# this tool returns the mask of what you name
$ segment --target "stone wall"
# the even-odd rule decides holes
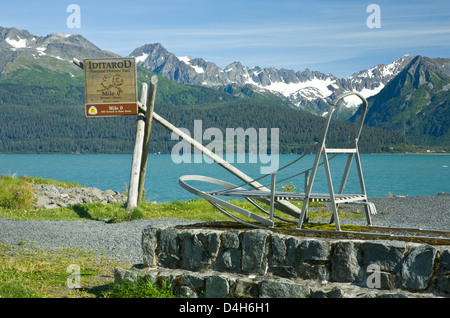
[[[450,246],[437,246],[389,240],[336,240],[290,236],[260,229],[243,231],[234,230],[228,231],[193,229],[157,228],[151,227],[144,228],[142,237],[143,257],[143,264],[128,270],[116,269],[116,281],[146,276],[157,282],[162,277],[169,280],[174,288],[185,295],[196,295],[202,293],[208,297],[350,297],[379,297],[390,295],[413,297],[450,297]]]

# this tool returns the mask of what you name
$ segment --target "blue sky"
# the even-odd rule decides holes
[[[125,56],[129,55],[134,49],[145,44],[158,42],[178,56],[202,57],[223,67],[237,60],[246,66],[286,68],[298,71],[307,68],[341,77],[347,77],[360,70],[367,69],[376,65],[390,63],[405,54],[420,55],[431,57],[450,57],[450,0],[391,0],[387,1],[375,0],[364,1],[352,0],[339,1],[263,0],[220,1],[212,0],[129,0],[116,1],[53,0],[29,1],[11,0],[1,3],[0,26],[24,29],[35,35],[45,36],[51,33],[66,33],[81,34],[100,48]],[[69,28],[66,22],[71,13],[66,10],[71,3],[80,7],[80,28]],[[375,12],[366,10],[370,4],[378,4],[380,28],[368,28],[367,18]]]

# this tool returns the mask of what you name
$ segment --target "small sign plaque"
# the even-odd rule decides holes
[[[86,59],[83,61],[85,74],[85,89],[86,117],[92,117],[117,116],[137,115],[138,111],[137,94],[137,87],[136,64],[134,58],[112,58],[108,59]]]

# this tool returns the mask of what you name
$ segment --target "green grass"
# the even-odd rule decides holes
[[[134,264],[119,264],[105,257],[99,257],[88,251],[63,249],[56,251],[39,250],[26,242],[19,242],[14,245],[0,244],[0,298],[12,298],[111,297],[115,298],[138,297],[168,298],[173,296],[168,285],[152,286],[147,280],[135,284],[114,284],[113,272],[116,267],[129,268]],[[20,177],[0,175],[0,218],[7,218],[19,220],[86,220],[108,222],[124,222],[137,219],[172,218],[209,222],[216,221],[230,221],[230,219],[217,210],[208,202],[202,199],[183,201],[164,202],[155,204],[145,201],[130,213],[126,212],[126,205],[118,203],[111,204],[93,203],[50,209],[33,207],[33,183],[47,183],[65,187],[80,187],[77,184],[25,176]],[[81,288],[68,288],[67,281],[69,274],[67,269],[72,263],[80,267]],[[310,203],[314,211],[310,213],[310,219],[317,221],[329,221],[331,213],[327,211],[322,203]],[[234,204],[256,213],[257,209],[247,201],[231,200]],[[342,217],[363,217],[359,211],[340,211]],[[301,202],[295,202],[296,206],[301,207]],[[242,218],[247,221],[253,220]]]
[[[107,297],[113,281],[112,273],[116,266],[131,266],[127,264],[115,262],[103,257],[95,256],[92,252],[69,249],[62,249],[55,251],[49,251],[35,248],[30,244],[22,242],[16,245],[9,245],[0,243],[0,298],[51,298],[74,297]],[[77,265],[80,270],[80,288],[71,288],[67,281],[72,281],[70,276],[74,271],[68,271],[68,267],[73,264]],[[104,287],[99,290],[98,286]]]
[[[117,284],[112,287],[108,293],[108,298],[175,298],[172,288],[164,280],[160,285],[152,284],[147,278],[141,278],[134,282],[124,281],[120,284]]]
[[[123,263],[112,261],[106,257],[98,257],[91,252],[72,249],[62,249],[55,251],[50,251],[34,248],[31,244],[23,243],[12,245],[0,243],[0,298],[171,298],[175,297],[170,286],[163,282],[153,285],[145,279],[138,280],[136,284],[125,281],[120,284],[115,284],[113,275],[115,267],[130,268],[132,264]],[[78,275],[79,280],[74,279],[74,275]],[[73,265],[79,272],[73,270]]]
[[[157,203],[156,204],[145,201],[130,213],[126,209],[126,205],[121,203],[105,204],[98,202],[51,209],[33,207],[33,189],[32,184],[46,183],[64,187],[81,187],[75,183],[25,176],[14,177],[1,175],[0,180],[0,218],[7,218],[21,220],[77,220],[86,219],[96,221],[100,220],[114,223],[142,219],[165,218],[176,218],[184,220],[194,220],[207,222],[229,220],[227,216],[220,212],[204,199],[193,199],[186,201],[177,201]],[[331,218],[331,214],[321,202],[310,202],[312,210],[309,214],[311,221],[326,222]],[[263,214],[248,201],[239,200],[230,200],[231,203],[257,214]],[[347,208],[340,210],[340,217],[349,218],[359,218],[363,217],[361,212]],[[301,208],[302,202],[293,201],[293,204]],[[246,221],[252,221],[250,219],[237,215]],[[269,205],[260,204],[268,210]],[[292,218],[279,212],[280,216]]]

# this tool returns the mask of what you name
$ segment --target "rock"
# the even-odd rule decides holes
[[[210,275],[212,276],[208,276],[205,280],[205,298],[228,298],[229,296],[229,286],[228,281],[224,278],[218,275]]]
[[[45,206],[51,204],[51,202],[52,202],[50,198],[46,196],[39,196],[37,199],[37,205],[40,206]]]
[[[374,264],[378,265],[382,271],[385,271],[397,273],[401,270],[401,264],[404,254],[406,250],[406,243],[399,241],[368,241],[360,244],[360,248],[363,252],[365,264],[367,266]]]
[[[442,269],[441,270],[441,274],[438,278],[437,284],[439,289],[443,292],[449,294],[450,294],[450,250],[448,249],[440,252],[440,256]]]
[[[159,265],[163,267],[170,268],[177,268],[180,262],[179,253],[180,247],[178,237],[178,230],[173,228],[166,228],[161,230],[159,236],[159,253],[162,253],[159,257]]]
[[[181,247],[182,266],[189,270],[199,270],[213,263],[217,256],[219,244],[219,235],[216,233],[210,233],[206,231],[201,231],[197,233],[182,232],[179,236]]]
[[[297,273],[296,269],[292,266],[286,265],[275,265],[270,268],[270,269],[272,273],[273,274],[277,276],[288,278],[290,278],[297,277]]]
[[[131,270],[127,270],[119,268],[117,268],[114,270],[114,274],[115,282],[120,284],[121,283],[124,281],[134,282],[135,283],[137,281],[138,277],[137,273]]]
[[[353,242],[337,242],[333,253],[331,256],[331,280],[338,282],[351,282],[356,281],[359,277],[361,269],[359,263],[360,256]]]
[[[293,237],[289,237],[285,242],[286,246],[286,257],[289,265],[295,266],[299,263],[300,259],[300,253],[298,249],[299,244],[300,245],[301,241],[297,238]]]
[[[408,296],[402,293],[391,293],[389,294],[383,294],[377,297],[378,298],[408,298]]]
[[[175,291],[175,295],[179,298],[198,298],[198,296],[196,292],[191,288],[187,286],[179,286]]]
[[[109,190],[103,191],[97,188],[92,187],[86,188],[66,188],[60,187],[50,184],[33,184],[33,187],[36,199],[35,204],[36,207],[42,207],[48,209],[52,208],[74,206],[72,205],[96,202],[101,202],[105,204],[117,202],[124,203],[127,201],[127,196],[116,191]]]
[[[328,260],[329,250],[330,252],[330,246],[327,241],[319,240],[306,240],[302,242],[299,247],[300,249],[300,259],[308,261],[314,260],[315,261],[324,261]]]
[[[242,271],[249,274],[253,273],[258,274],[265,274],[267,270],[268,266],[267,257],[269,251],[268,248],[268,238],[270,234],[269,231],[257,229],[258,230],[254,230],[248,231],[243,234],[242,245]]]
[[[326,265],[322,264],[311,264],[304,262],[306,263],[299,263],[296,269],[298,276],[304,279],[312,279],[320,281],[328,281],[329,279],[329,271]]]
[[[272,239],[271,243],[272,249],[272,256],[271,260],[273,265],[282,264],[284,264],[286,260],[286,253],[287,249],[286,244],[283,239],[282,239],[277,235],[272,235]]]
[[[234,282],[230,284],[230,294],[234,297],[240,297],[245,298],[249,297],[256,298],[259,296],[259,291],[258,284],[255,282],[249,279],[245,278],[239,278],[234,280]]]
[[[311,298],[343,298],[344,293],[341,289],[337,288],[335,288],[331,290],[326,292],[327,291],[318,290],[311,292]]]
[[[441,291],[447,294],[450,294],[450,272],[443,274],[438,278],[438,280],[437,284],[440,290]]]
[[[431,277],[433,272],[434,260],[437,253],[436,249],[429,245],[421,245],[413,249],[411,253],[406,257],[401,270],[402,282],[403,287],[408,289],[419,290],[423,290],[427,288],[430,282]]]
[[[164,228],[166,229],[161,229],[159,239],[159,248],[162,254],[163,253],[178,254],[179,252],[179,241],[177,237],[178,235],[178,230],[174,228]]]
[[[197,275],[193,274],[187,274],[181,276],[180,280],[183,285],[189,286],[194,289],[199,291],[204,289],[204,279],[201,277]]]
[[[450,249],[445,250],[441,251],[440,255],[441,259],[441,262],[443,269],[448,270],[450,271]]]
[[[278,279],[265,279],[260,282],[260,298],[305,298],[309,296],[309,287],[307,286],[300,285],[288,279],[282,278]]]
[[[236,249],[228,249],[220,253],[220,254],[217,260],[217,265],[218,269],[222,270],[235,272],[239,271],[240,267],[240,252]]]
[[[240,243],[239,239],[239,235],[238,231],[225,231],[227,232],[223,232],[222,237],[221,235],[222,243],[223,247],[226,249],[235,249],[239,248]]]
[[[144,266],[149,267],[156,267],[158,258],[156,254],[157,242],[157,238],[158,228],[153,227],[149,226],[143,229],[142,239],[143,259]]]

